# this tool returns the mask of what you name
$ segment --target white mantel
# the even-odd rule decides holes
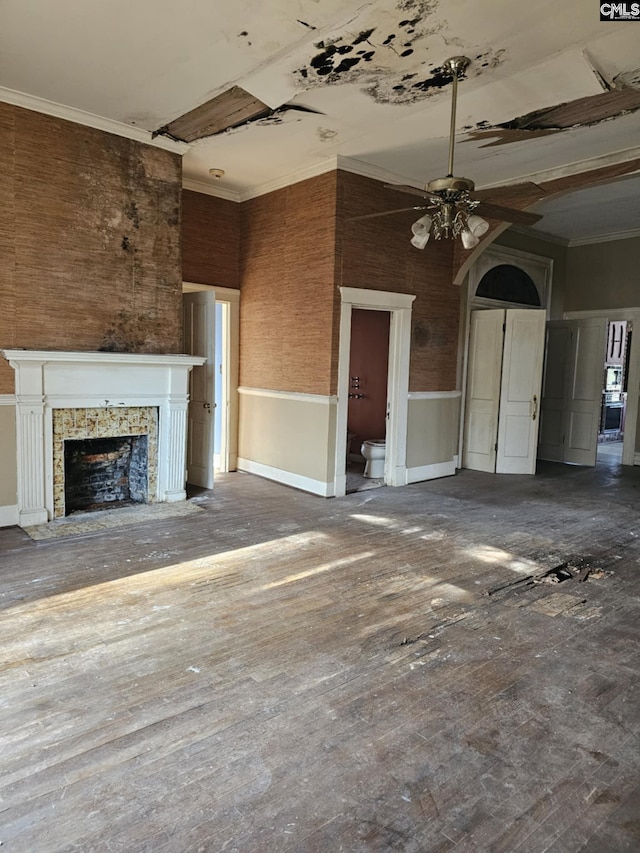
[[[144,406],[157,406],[159,411],[158,434],[158,484],[155,499],[159,501],[177,501],[186,499],[185,482],[186,438],[188,398],[188,375],[193,366],[204,364],[205,358],[187,355],[162,355],[98,352],[64,352],[6,349],[0,351],[15,370],[17,419],[18,504],[19,524],[25,527],[50,521],[53,517],[53,410],[57,408],[86,408]]]

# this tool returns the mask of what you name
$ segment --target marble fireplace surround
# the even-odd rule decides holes
[[[15,370],[18,486],[18,523],[22,528],[45,523],[55,518],[54,479],[54,410],[123,409],[127,407],[156,407],[158,412],[156,465],[153,501],[180,501],[186,498],[185,483],[188,394],[188,375],[193,366],[202,365],[206,359],[198,356],[87,352],[65,352],[5,349],[1,352]]]

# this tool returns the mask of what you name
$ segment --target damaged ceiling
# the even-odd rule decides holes
[[[339,165],[364,174],[418,186],[446,171],[451,85],[441,69],[446,57],[463,53],[473,60],[460,86],[456,172],[473,178],[479,187],[518,182],[538,175],[589,168],[589,163],[614,162],[636,156],[640,130],[640,43],[630,22],[599,22],[598,6],[579,0],[517,4],[507,0],[371,0],[275,0],[270,5],[254,0],[186,0],[181,4],[118,0],[92,5],[83,0],[3,0],[0,41],[0,98],[37,107],[69,108],[153,134],[156,139],[182,140],[190,145],[183,158],[186,185],[240,200]],[[208,174],[211,168],[225,170],[219,181]]]

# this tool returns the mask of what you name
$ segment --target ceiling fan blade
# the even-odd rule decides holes
[[[376,213],[374,213],[347,218],[347,221],[357,221],[381,217],[404,212],[413,211],[420,211],[428,209],[426,205],[416,205],[416,206],[394,209]]]
[[[517,210],[485,202],[481,202],[475,209],[474,212],[486,217],[524,225],[532,225],[542,219],[542,215],[524,211]]]
[[[406,193],[418,196],[425,199],[429,199],[434,198],[433,194],[415,187],[407,185],[386,184],[383,186],[387,189],[395,190]]]
[[[546,195],[544,189],[534,182],[528,181],[524,181],[513,184],[510,184],[473,191],[473,197],[481,200],[494,198],[504,191],[524,191],[529,190],[538,192],[542,195]]]

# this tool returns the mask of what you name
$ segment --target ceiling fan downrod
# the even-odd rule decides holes
[[[452,97],[450,127],[449,158],[448,163],[448,172],[447,177],[453,177],[455,140],[456,122],[457,99],[458,83],[459,77],[466,69],[470,63],[470,58],[463,56],[456,56],[448,59],[444,62],[443,67],[452,77]]]
[[[463,177],[455,177],[453,172],[454,164],[455,139],[457,104],[458,79],[472,61],[466,56],[456,56],[448,59],[443,63],[443,69],[451,75],[453,84],[450,125],[448,171],[446,177],[434,179],[427,184],[426,188],[428,192],[437,194],[444,200],[456,201],[460,198],[462,193],[470,193],[476,188],[473,180]]]

